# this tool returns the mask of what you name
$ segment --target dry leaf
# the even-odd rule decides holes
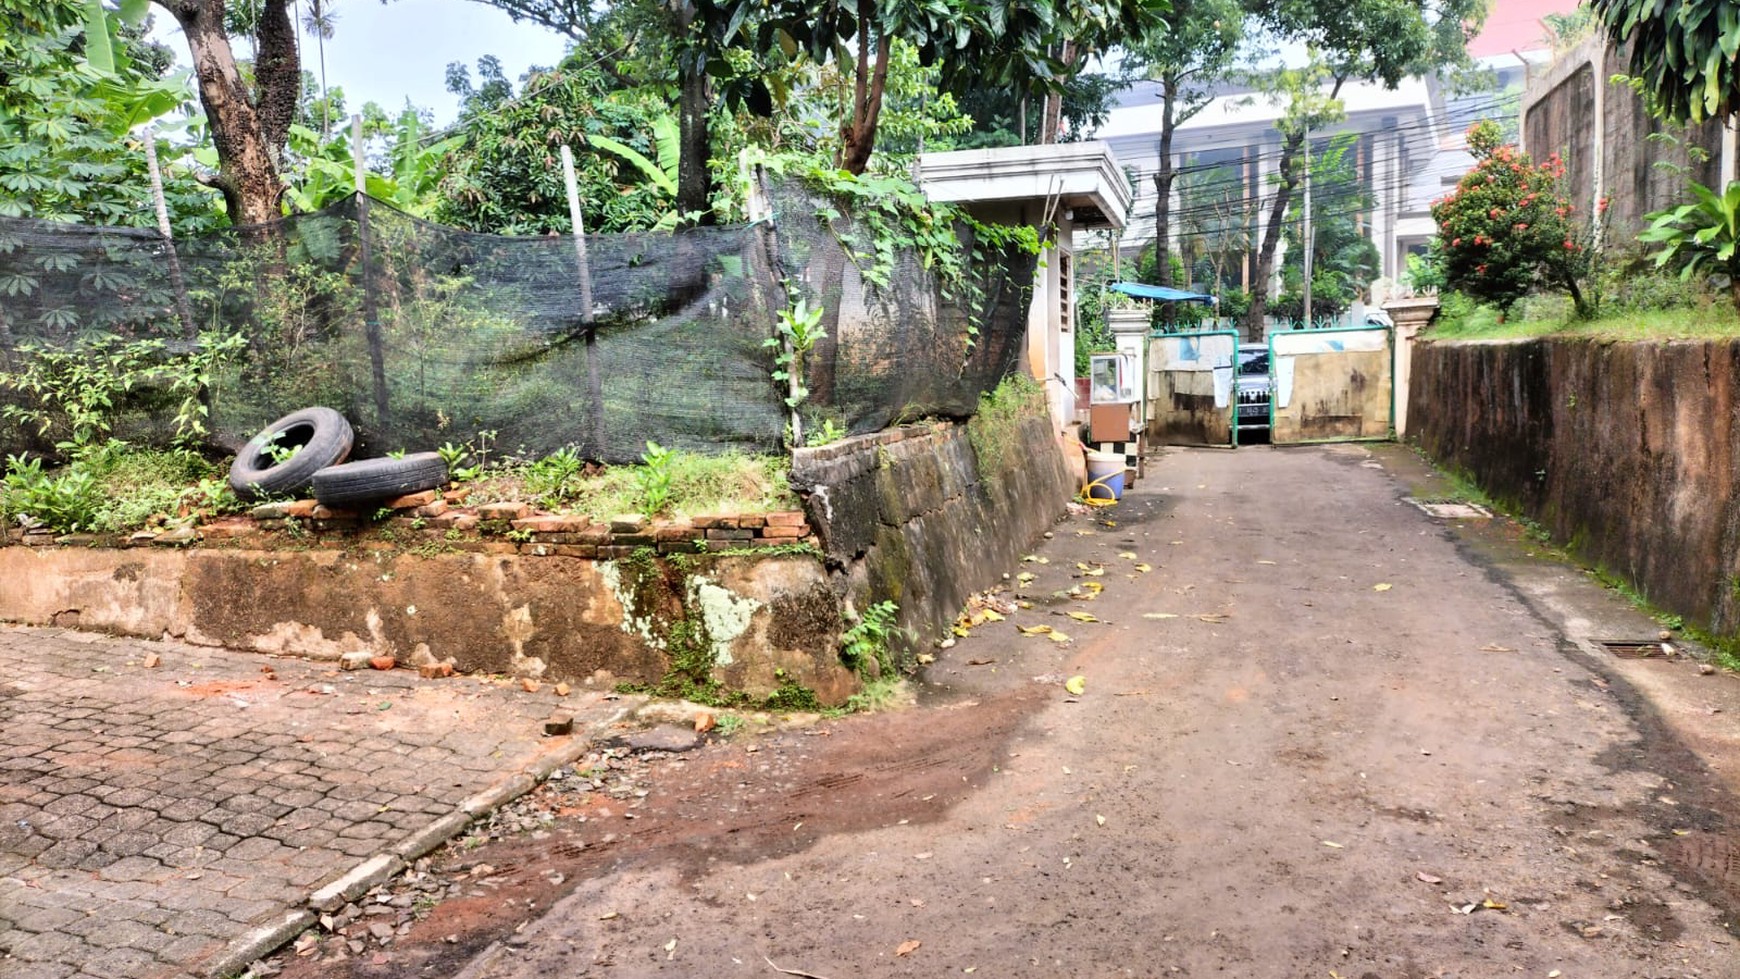
[[[1047,634],[1050,639],[1055,642],[1060,643],[1071,642],[1071,637],[1059,631],[1054,630]]]
[[[982,614],[985,621],[1005,621],[1005,616],[995,610],[985,609]]]
[[[1262,565],[1277,565],[1277,561],[1262,559],[1256,562],[1257,564]]]
[[[1097,814],[1094,817],[1097,825],[1103,827],[1106,823],[1106,819],[1103,815]]]
[[[1021,572],[1016,577],[1017,583],[1026,584],[1036,580],[1037,576],[1029,572]]]
[[[1193,617],[1208,624],[1217,624],[1225,622],[1229,616],[1221,613],[1205,613],[1196,615]]]
[[[1139,563],[1134,566],[1137,571],[1143,573],[1149,573],[1152,569],[1151,565],[1144,563]]]
[[[1145,619],[1158,620],[1175,619],[1180,616],[1172,613],[1145,613],[1141,616]]]
[[[1515,649],[1493,643],[1489,643],[1481,647],[1481,651],[1492,652],[1515,652]]]
[[[1077,587],[1086,594],[1080,596],[1085,600],[1090,600],[1100,594],[1104,589],[1103,583],[1097,582],[1082,582]]]
[[[1482,902],[1482,907],[1493,910],[1507,910],[1507,904],[1488,898]]]
[[[1045,557],[1036,555],[1027,555],[1022,558],[1022,561],[1028,563],[1045,564],[1049,564],[1049,559]]]
[[[696,733],[704,733],[712,729],[716,726],[716,718],[711,713],[698,713],[694,719],[693,727]]]
[[[1052,628],[1047,625],[1036,625],[1034,626],[1017,626],[1019,632],[1024,635],[1029,636],[1047,635],[1053,632]]]
[[[1392,585],[1389,583],[1380,583],[1373,586],[1373,590],[1377,592],[1386,592],[1392,589]]]
[[[898,946],[896,952],[896,956],[907,956],[921,947],[922,942],[918,940],[907,940]]]
[[[1091,623],[1101,622],[1098,618],[1090,613],[1076,611],[1072,611],[1065,614],[1069,617],[1080,622]]]
[[[598,920],[611,920],[618,917],[618,912],[611,911],[600,915]]]
[[[1436,876],[1423,872],[1417,872],[1416,879],[1424,883],[1431,884],[1438,884],[1442,883],[1442,879]]]
[[[1102,577],[1105,573],[1105,569],[1101,567],[1094,568],[1081,571],[1085,576],[1094,577]]]
[[[1121,552],[1118,556],[1125,559],[1132,560],[1137,560],[1138,555],[1133,552]]]
[[[1321,842],[1324,846],[1337,849],[1341,849],[1345,848],[1342,844],[1335,842],[1326,840]]]
[[[1085,677],[1081,675],[1077,675],[1069,678],[1065,683],[1065,688],[1070,694],[1079,696],[1085,691]]]
[[[969,666],[980,666],[993,664],[997,661],[992,658],[978,658],[974,659],[969,659],[966,664]]]
[[[954,635],[961,638],[969,638],[971,634],[970,630],[960,625],[954,625],[951,630]]]

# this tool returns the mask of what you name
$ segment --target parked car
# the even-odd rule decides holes
[[[1270,409],[1273,389],[1269,359],[1269,347],[1265,344],[1240,344],[1237,350],[1237,370],[1235,380],[1237,408],[1237,424],[1241,437],[1247,432],[1267,434],[1270,426]]]

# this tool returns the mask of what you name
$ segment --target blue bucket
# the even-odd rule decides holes
[[[1083,496],[1089,500],[1112,501],[1121,500],[1125,484],[1125,461],[1122,455],[1090,451],[1087,455],[1087,473],[1089,482]]]

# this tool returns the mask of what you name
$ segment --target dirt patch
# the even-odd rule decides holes
[[[705,873],[718,863],[752,863],[800,853],[826,837],[889,825],[934,823],[972,791],[1005,758],[1008,742],[1043,691],[1035,685],[929,712],[921,726],[904,713],[836,719],[811,730],[740,743],[719,742],[679,755],[663,752],[605,760],[596,772],[581,771],[547,783],[517,808],[550,814],[546,829],[476,846],[461,839],[429,864],[427,872],[462,887],[460,895],[436,904],[385,948],[371,942],[360,955],[342,940],[304,946],[308,955],[286,955],[284,977],[383,977],[416,974],[450,974],[491,943],[573,891],[580,882],[605,874],[672,868],[683,881]],[[593,774],[635,787],[615,793],[576,787],[576,780]]]

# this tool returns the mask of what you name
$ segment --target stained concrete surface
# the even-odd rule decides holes
[[[1739,974],[1732,851],[1735,676],[1702,674],[1691,660],[1618,662],[1590,644],[1603,633],[1655,635],[1656,625],[1558,564],[1505,521],[1437,521],[1405,500],[1432,493],[1434,480],[1405,448],[1343,446],[1167,451],[1120,507],[1072,518],[1010,576],[1009,591],[1033,606],[976,627],[926,671],[919,707],[763,738],[733,740],[642,764],[639,808],[575,801],[548,833],[443,857],[447,874],[484,881],[467,899],[440,905],[382,956],[341,960],[320,946],[282,961],[288,976],[769,976],[774,967],[814,975],[1457,977],[1725,977]],[[1017,632],[1043,624],[1070,640]],[[1086,679],[1080,697],[1063,687],[1074,674]]]

